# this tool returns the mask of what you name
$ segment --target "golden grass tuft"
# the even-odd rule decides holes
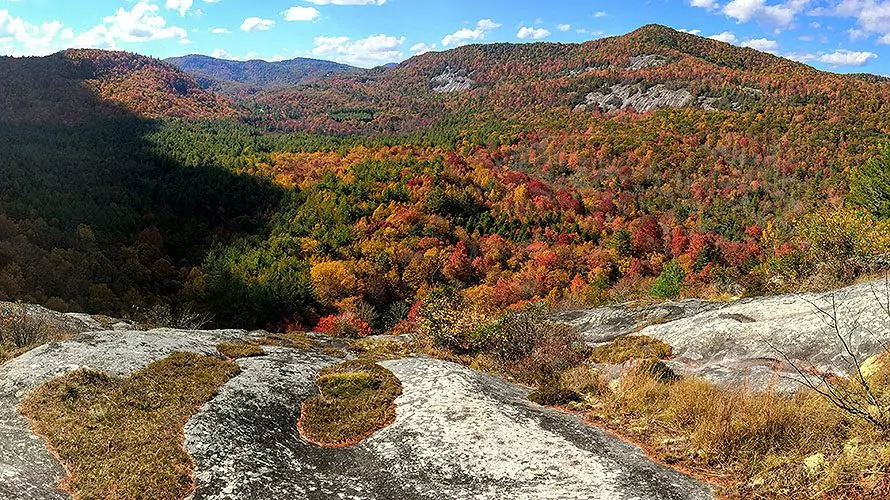
[[[594,362],[619,365],[634,359],[665,359],[671,357],[672,347],[660,340],[641,335],[628,335],[617,338],[610,343],[597,346],[591,354],[591,358]]]
[[[295,349],[307,349],[313,346],[316,342],[309,338],[305,332],[300,332],[294,331],[281,334],[269,334],[259,341],[259,344],[263,345],[287,347]]]
[[[413,351],[413,346],[409,343],[395,339],[381,338],[364,338],[355,340],[350,342],[351,349],[356,352],[361,359],[368,359],[376,362],[385,360],[406,358],[411,355]]]
[[[124,380],[91,370],[79,370],[47,382],[30,393],[20,406],[20,411],[29,421],[34,432],[42,436],[70,474],[60,486],[80,500],[105,499],[176,499],[186,497],[194,488],[192,459],[183,448],[183,425],[204,403],[213,397],[221,386],[239,371],[236,363],[190,353],[175,353],[141,369]]]
[[[221,343],[216,346],[218,351],[225,357],[232,359],[261,356],[265,355],[265,351],[259,345],[251,343]]]
[[[320,393],[303,401],[298,427],[302,436],[309,441],[323,446],[340,447],[353,445],[394,421],[395,417],[395,400],[402,392],[401,383],[390,371],[368,360],[353,360],[323,369],[315,379]]]

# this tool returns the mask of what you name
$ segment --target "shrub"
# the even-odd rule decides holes
[[[600,345],[593,349],[591,358],[594,362],[610,364],[622,364],[630,360],[651,358],[660,359],[670,358],[672,351],[671,346],[660,340],[642,335],[627,335],[617,338],[609,343]]]
[[[681,294],[681,284],[686,275],[685,270],[674,260],[673,260],[664,265],[661,273],[651,286],[651,294],[662,299],[675,299]]]
[[[648,358],[639,361],[633,369],[639,373],[644,374],[660,382],[672,382],[680,379],[680,377],[669,367],[659,359],[652,358]]]
[[[583,365],[568,369],[560,375],[560,385],[564,388],[583,395],[598,395],[607,389],[602,373],[599,370]]]
[[[372,328],[367,323],[351,312],[347,311],[337,315],[331,315],[321,318],[316,326],[315,331],[334,337],[341,338],[355,338],[366,337],[372,334]]]

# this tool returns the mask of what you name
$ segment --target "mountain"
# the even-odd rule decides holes
[[[0,95],[0,122],[74,123],[96,118],[133,114],[146,118],[186,117],[191,118],[212,118],[231,117],[236,115],[235,105],[226,98],[200,88],[192,77],[173,67],[158,60],[129,53],[97,50],[68,50],[48,56],[20,58],[0,57],[0,88],[5,89]]]
[[[219,59],[202,55],[188,55],[166,59],[165,61],[193,75],[204,87],[228,93],[293,86],[311,82],[337,73],[361,73],[363,69],[329,61],[306,58],[299,58],[275,62],[269,62],[262,60],[238,61]]]
[[[338,74],[306,87],[266,92],[252,97],[257,107],[266,110],[265,124],[287,130],[302,129],[343,132],[410,131],[477,115],[477,122],[490,122],[492,118],[525,123],[557,120],[561,127],[581,126],[591,115],[619,110],[643,112],[666,108],[686,108],[743,112],[772,107],[814,108],[819,114],[842,108],[856,116],[887,106],[890,88],[874,77],[838,75],[817,70],[809,66],[758,51],[679,32],[663,26],[649,25],[623,36],[602,39],[581,44],[536,43],[470,45],[446,51],[421,54],[391,68],[377,68],[361,75]],[[363,118],[344,125],[340,110],[363,110]]]

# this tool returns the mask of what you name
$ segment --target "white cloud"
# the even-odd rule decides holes
[[[281,13],[286,21],[311,21],[317,19],[321,13],[313,7],[294,6]]]
[[[404,57],[401,48],[405,41],[405,37],[398,38],[383,34],[378,34],[354,41],[345,36],[333,37],[320,36],[313,39],[314,47],[310,52],[315,56],[321,57],[356,66],[371,67],[387,63],[401,61]]]
[[[75,36],[70,28],[64,28],[64,24],[60,21],[56,20],[45,22],[39,25],[33,24],[21,18],[12,16],[7,10],[0,10],[0,40],[3,44],[0,49],[4,53],[17,56],[28,55],[47,55],[60,49],[67,42]]]
[[[862,66],[866,64],[872,59],[876,59],[878,55],[871,52],[859,51],[839,50],[835,52],[821,55],[817,59],[821,62],[834,66]]]
[[[686,29],[678,29],[678,31],[685,33],[687,33],[693,35],[699,35],[701,34],[701,30],[697,29],[690,29],[692,30]]]
[[[723,7],[722,12],[727,16],[741,22],[747,22],[753,19],[764,25],[775,28],[787,28],[791,26],[796,16],[808,6],[811,0],[787,0],[786,2],[773,5],[767,5],[765,0],[733,0]]]
[[[523,26],[519,30],[516,36],[521,39],[532,39],[537,40],[542,39],[547,37],[551,34],[548,30],[541,28],[531,28]]]
[[[446,47],[451,45],[458,46],[463,45],[471,41],[479,41],[484,40],[488,32],[500,27],[501,25],[492,21],[491,19],[483,19],[478,21],[475,29],[464,28],[446,36],[442,39],[441,44]]]
[[[256,17],[248,17],[243,22],[240,27],[241,30],[247,32],[259,31],[263,31],[271,29],[274,25],[275,21],[267,19]]]
[[[566,32],[571,30],[571,25],[569,24],[561,24],[557,25],[557,30],[562,32]]]
[[[721,33],[713,35],[706,37],[708,38],[719,41],[732,44],[737,44],[738,40],[736,36],[733,32],[726,31]]]
[[[193,0],[166,0],[165,4],[166,8],[179,11],[180,16],[185,16],[186,12],[190,9],[193,4]]]
[[[784,55],[788,58],[800,62],[808,63],[813,62],[820,62],[834,67],[843,66],[862,66],[868,63],[870,60],[878,58],[877,54],[870,52],[851,51],[842,49],[831,53],[826,53],[808,54],[810,53],[798,54],[794,53]]]
[[[187,39],[187,32],[182,28],[174,26],[167,26],[165,18],[157,14],[159,7],[143,0],[134,5],[129,12],[121,6],[113,15],[103,18],[103,23],[92,28],[76,37],[74,44],[80,47],[100,48],[109,49],[117,48],[117,41],[132,43],[137,43],[163,39],[177,39],[181,42]]]
[[[696,7],[703,8],[710,11],[716,9],[720,7],[714,0],[691,0],[690,5]]]
[[[408,50],[415,55],[418,55],[435,50],[437,46],[434,44],[430,46],[425,43],[418,43],[413,45]]]
[[[608,13],[601,11],[599,11],[594,13],[594,17],[599,18],[605,17],[607,14]]]
[[[225,28],[213,28],[209,31],[214,34],[230,34],[231,32],[229,29]]]
[[[386,0],[306,0],[307,2],[312,3],[318,5],[384,5],[386,2]]]
[[[740,46],[750,48],[764,52],[773,53],[777,50],[778,46],[777,41],[764,38],[754,39],[743,42]]]

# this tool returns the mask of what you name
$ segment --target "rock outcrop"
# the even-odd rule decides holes
[[[401,380],[404,394],[396,400],[396,422],[355,446],[337,449],[323,448],[304,441],[295,428],[301,401],[315,392],[314,377],[321,368],[340,361],[319,348],[301,350],[282,347],[265,347],[265,356],[238,359],[242,372],[233,378],[185,426],[185,446],[194,459],[197,488],[192,499],[407,499],[545,499],[591,498],[712,499],[711,487],[648,460],[640,450],[580,421],[579,417],[531,404],[525,398],[528,390],[458,365],[426,358],[409,358],[381,363]],[[166,329],[146,331],[106,331],[82,334],[68,341],[44,345],[0,366],[0,497],[27,500],[68,499],[56,486],[65,474],[39,438],[31,434],[15,407],[29,390],[61,374],[85,366],[122,377],[177,350],[214,355],[216,343],[257,338],[262,332],[233,331],[188,331]]]
[[[723,385],[748,384],[759,389],[773,384],[785,389],[796,389],[796,372],[784,359],[785,355],[798,365],[813,363],[818,370],[846,375],[852,369],[851,360],[830,324],[836,315],[841,333],[848,339],[860,361],[883,351],[890,342],[890,315],[884,308],[888,291],[883,280],[858,284],[828,294],[799,294],[751,298],[722,303],[695,301],[671,302],[639,309],[617,306],[560,314],[555,319],[579,328],[591,344],[598,344],[622,335],[637,333],[662,340],[673,347],[675,357],[668,364],[678,372],[702,377]]]
[[[476,82],[469,77],[465,72],[454,70],[448,66],[443,73],[432,78],[431,82],[434,92],[443,93],[462,92],[472,89]]]
[[[634,108],[638,112],[645,112],[663,108],[671,107],[675,108],[688,106],[694,102],[693,95],[686,89],[671,89],[661,83],[645,89],[639,84],[612,84],[607,91],[601,90],[592,92],[586,95],[584,103],[576,106],[576,110],[583,111],[591,107],[597,107],[604,111],[610,111],[616,109]]]

